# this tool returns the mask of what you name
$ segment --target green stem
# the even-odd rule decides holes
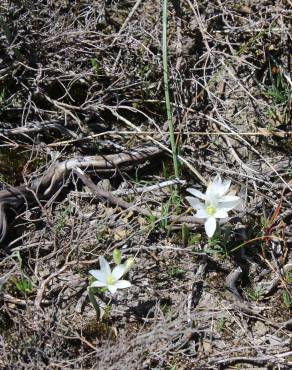
[[[168,5],[168,0],[164,0],[163,5],[163,33],[162,42],[163,64],[163,70],[164,84],[165,96],[167,115],[168,126],[172,153],[174,172],[176,178],[179,178],[179,171],[177,155],[177,150],[174,133],[173,120],[171,108],[169,92],[168,75],[168,67],[167,44],[167,27]]]
[[[94,294],[91,288],[89,287],[87,287],[87,290],[90,301],[94,308],[96,312],[97,318],[98,320],[100,317],[100,308],[97,302]]]
[[[243,247],[256,241],[268,239],[273,239],[274,237],[275,236],[270,236],[266,235],[268,236],[262,236],[251,239],[245,242],[244,242],[236,247],[230,250],[232,251],[229,252],[233,252]]]

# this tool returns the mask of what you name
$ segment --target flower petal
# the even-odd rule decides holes
[[[199,218],[209,218],[209,215],[205,209],[206,208],[201,208],[203,209],[199,209],[196,214],[196,217]]]
[[[234,208],[238,206],[241,202],[241,200],[238,196],[237,198],[239,199],[235,199],[231,201],[225,201],[218,203],[218,209],[224,209],[225,211],[229,211]]]
[[[111,294],[115,294],[118,288],[116,285],[108,285],[107,287]]]
[[[228,191],[230,187],[231,183],[230,179],[222,182],[219,188],[219,194],[220,196],[224,196]]]
[[[230,186],[231,182],[230,180],[224,181],[222,182],[221,176],[218,174],[217,174],[213,181],[208,185],[206,193],[206,197],[208,198],[213,195],[214,196],[221,197],[225,195],[223,194],[226,194]]]
[[[213,181],[209,182],[208,187],[207,185],[206,195],[208,198],[209,194],[218,193],[218,189],[221,187],[221,183],[222,181],[220,175],[221,174],[217,174]]]
[[[228,214],[226,210],[224,209],[217,209],[217,210],[214,215],[215,218],[227,218],[228,216]]]
[[[212,183],[214,186],[219,187],[221,186],[222,182],[222,180],[220,174],[217,174],[214,179]]]
[[[193,209],[198,210],[204,208],[204,204],[196,198],[187,196],[186,199],[190,204],[192,208],[195,208]]]
[[[233,195],[226,195],[222,197],[219,201],[220,202],[225,202],[236,201],[234,200],[238,201],[240,198],[240,197]]]
[[[205,230],[209,238],[212,237],[215,232],[217,225],[217,223],[215,217],[209,217],[206,221],[204,225],[205,226]]]
[[[105,282],[107,277],[107,276],[103,271],[99,270],[90,270],[89,273],[96,279],[100,281]]]
[[[115,280],[119,280],[125,273],[126,270],[124,265],[122,264],[118,264],[120,265],[115,266],[112,272],[112,276],[113,276]]]
[[[129,281],[125,280],[119,280],[121,281],[117,281],[115,284],[115,286],[119,289],[127,288],[131,286],[131,283]]]
[[[213,194],[208,194],[207,198],[206,196],[206,200],[205,202],[206,206],[211,206],[217,208],[218,201],[220,198],[218,194],[219,193],[211,193]]]
[[[89,286],[92,287],[105,287],[108,285],[104,282],[99,281],[95,281]]]
[[[99,259],[100,266],[100,270],[107,275],[111,274],[111,270],[109,264],[106,259],[102,256]]]
[[[205,194],[204,194],[200,191],[196,189],[192,188],[187,188],[189,189],[185,189],[194,196],[203,200],[205,200],[206,197]]]

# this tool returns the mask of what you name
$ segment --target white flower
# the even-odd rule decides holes
[[[127,288],[131,286],[130,282],[126,280],[119,280],[128,270],[126,264],[119,264],[111,271],[109,264],[104,257],[99,257],[100,266],[100,270],[90,270],[89,273],[97,280],[92,283],[89,287],[105,287],[113,294],[119,289]]]
[[[228,217],[228,211],[229,211],[240,204],[241,200],[238,196],[230,195],[226,195],[230,187],[231,181],[222,181],[220,175],[218,174],[213,181],[209,183],[205,194],[195,189],[190,188],[186,190],[196,197],[186,197],[187,200],[194,209],[197,210],[196,217],[206,219],[204,223],[205,229],[208,237],[212,237],[216,229],[217,224],[216,219],[224,218]],[[196,198],[199,198],[205,202],[202,202]]]

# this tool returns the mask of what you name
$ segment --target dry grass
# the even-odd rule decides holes
[[[181,226],[169,221],[170,216],[186,215],[185,185],[147,191],[147,187],[172,177],[171,159],[166,150],[158,158],[107,173],[89,170],[87,174],[95,183],[137,207],[162,211],[163,219],[152,219],[133,210],[114,206],[94,195],[71,173],[57,197],[46,199],[9,216],[9,233],[1,244],[0,277],[0,369],[164,369],[267,368],[288,369],[291,365],[292,258],[291,253],[291,76],[291,37],[289,30],[291,19],[291,1],[206,1],[180,0],[169,4],[169,81],[176,134],[182,164],[181,177],[188,185],[204,189],[204,182],[217,173],[232,180],[233,188],[244,199],[244,205],[209,243],[201,226],[192,224],[186,236]],[[35,2],[1,1],[0,8],[0,156],[2,189],[28,184],[58,161],[81,156],[112,154],[143,146],[169,148],[164,97],[161,48],[162,26],[160,1],[60,1]],[[89,269],[98,267],[98,257],[103,254],[109,259],[114,248],[121,248],[124,258],[135,255],[136,263],[129,275],[133,288],[119,291],[113,300],[107,292],[97,298],[105,311],[103,319],[98,321],[86,293]]]

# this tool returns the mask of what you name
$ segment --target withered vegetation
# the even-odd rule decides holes
[[[168,35],[169,81],[175,131],[180,158],[180,179],[174,181],[165,106],[162,61],[162,0],[42,0],[1,0],[0,7],[0,238],[0,369],[166,369],[170,370],[197,369],[266,368],[289,369],[292,364],[291,339],[292,282],[291,227],[291,90],[291,0],[247,0],[174,0],[169,2]],[[240,209],[235,210],[210,241],[185,200],[186,188],[192,186],[204,191],[206,183],[217,173],[233,182],[232,191],[240,195],[243,201]],[[113,297],[107,292],[100,292],[97,297],[104,316],[98,319],[88,297],[89,270],[98,268],[98,258],[103,254],[109,261],[115,248],[121,249],[123,258],[135,257],[135,265],[127,277],[133,284],[130,289],[121,290]]]

